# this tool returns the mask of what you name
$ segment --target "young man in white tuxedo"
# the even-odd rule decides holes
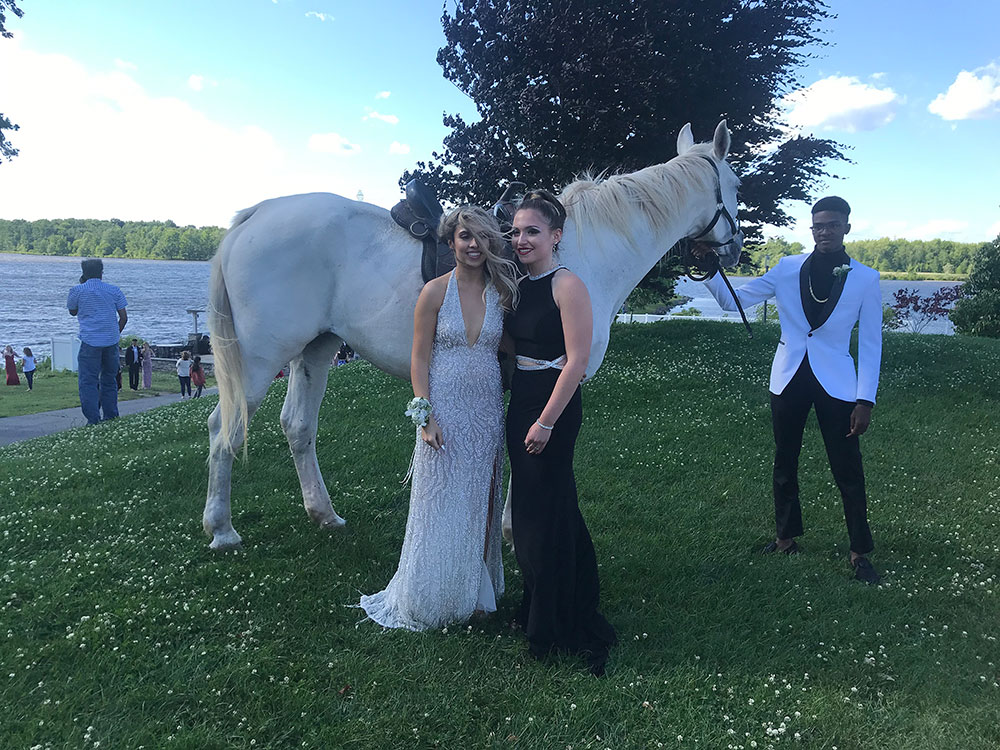
[[[882,306],[878,272],[847,256],[843,239],[850,230],[850,207],[844,199],[831,196],[820,199],[812,208],[813,253],[782,257],[773,269],[736,290],[742,306],[749,307],[775,297],[782,331],[770,374],[772,423],[776,447],[773,477],[776,539],[764,548],[764,553],[796,554],[800,549],[794,538],[803,534],[798,478],[798,463],[805,423],[810,409],[815,408],[833,475],[842,496],[850,543],[850,562],[858,580],[873,584],[881,579],[867,557],[874,547],[867,518],[867,503],[859,437],[868,429],[878,384],[881,354]],[[735,302],[718,273],[704,283],[724,309],[736,311]],[[854,324],[860,327],[857,370],[849,349]]]

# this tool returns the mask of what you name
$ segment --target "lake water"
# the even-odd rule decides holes
[[[672,312],[688,308],[695,308],[701,311],[703,317],[717,319],[729,319],[740,320],[739,314],[727,312],[722,309],[703,284],[684,277],[678,280],[676,294],[693,298],[679,308],[675,308]],[[916,289],[921,296],[926,297],[931,296],[938,288],[955,286],[962,282],[932,281],[881,280],[880,285],[883,304],[893,304],[895,292],[902,288]],[[922,332],[929,334],[954,334],[954,327],[950,320],[946,318],[931,322]],[[732,284],[736,289],[752,280],[752,277],[729,277]],[[753,323],[757,318],[759,306],[746,310],[748,319]]]
[[[80,258],[8,254],[0,254],[0,346],[10,343],[19,351],[27,345],[37,354],[44,356],[50,354],[50,337],[78,334],[78,322],[65,310],[68,289],[80,280]],[[190,308],[207,309],[210,262],[104,259],[104,280],[120,287],[127,298],[129,320],[125,332],[159,345],[187,341],[188,333],[193,331],[193,319],[186,311]],[[721,310],[702,285],[684,278],[678,282],[677,292],[693,299],[683,307],[697,307],[705,317],[739,317]],[[882,281],[883,302],[891,302],[893,293],[903,287],[916,288],[925,296],[942,286],[952,286],[956,282],[912,281]],[[931,323],[925,333],[952,333],[950,320]],[[199,331],[207,330],[206,315],[199,316]],[[731,279],[737,288],[751,279],[743,277]]]
[[[50,338],[59,335],[77,335],[79,330],[78,321],[67,312],[66,303],[69,288],[78,283],[81,273],[80,258],[9,254],[0,254],[0,347],[9,343],[19,352],[28,345],[36,355],[47,356],[50,352]],[[193,320],[187,309],[207,309],[210,263],[193,261],[155,261],[105,258],[103,280],[121,288],[127,299],[128,322],[123,335],[131,334],[157,344],[168,344],[186,341],[188,333],[193,331]],[[199,331],[207,330],[206,315],[199,315]]]

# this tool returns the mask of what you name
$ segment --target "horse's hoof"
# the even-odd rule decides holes
[[[219,532],[214,535],[210,547],[214,551],[225,551],[234,549],[238,549],[242,546],[242,541],[240,536],[234,529],[227,532]]]
[[[320,528],[330,530],[336,530],[343,529],[346,525],[346,520],[336,514],[333,519],[328,519],[320,522]]]

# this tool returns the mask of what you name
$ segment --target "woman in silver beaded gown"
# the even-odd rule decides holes
[[[420,295],[414,315],[414,340],[410,373],[415,397],[428,399],[432,409],[425,425],[418,427],[412,465],[412,487],[406,531],[397,571],[384,591],[361,597],[360,605],[371,619],[384,627],[422,630],[464,621],[475,613],[493,612],[504,588],[501,552],[503,437],[503,398],[497,351],[503,328],[504,309],[512,308],[517,294],[514,263],[501,259],[502,239],[491,216],[481,209],[464,205],[442,218],[439,233],[456,253],[456,270],[427,283]]]

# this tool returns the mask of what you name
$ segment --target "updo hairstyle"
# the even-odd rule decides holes
[[[533,189],[527,193],[518,205],[516,211],[531,209],[536,210],[546,221],[551,229],[563,229],[567,214],[565,209],[558,199],[548,191],[543,189]]]

